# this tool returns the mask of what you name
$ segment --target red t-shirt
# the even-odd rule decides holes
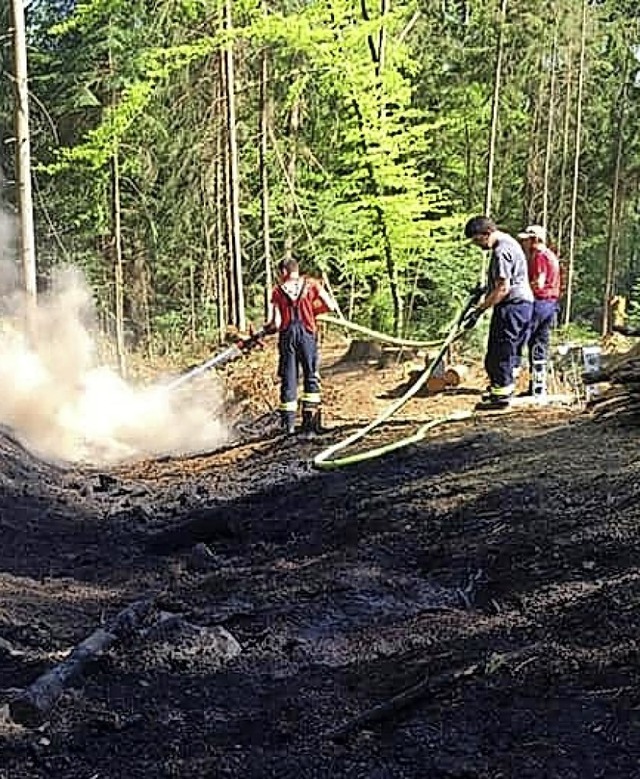
[[[301,276],[299,285],[292,284],[276,286],[273,291],[271,302],[280,314],[280,330],[287,329],[295,317],[296,313],[306,330],[312,333],[316,333],[316,316],[329,310],[321,296],[319,284],[314,280]],[[288,288],[292,290],[294,297],[289,293]]]
[[[542,300],[557,300],[560,295],[560,267],[558,259],[554,252],[546,246],[544,249],[536,250],[530,259],[528,265],[529,277],[535,299]],[[537,284],[539,276],[544,273],[544,283],[541,290]]]

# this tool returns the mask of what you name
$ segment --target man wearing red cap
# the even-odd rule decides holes
[[[534,304],[528,339],[529,363],[531,371],[534,360],[547,361],[551,330],[555,321],[560,293],[560,268],[557,256],[546,244],[546,229],[539,225],[531,225],[518,235],[527,256],[529,278],[534,297]],[[530,380],[528,394],[532,394],[533,388]]]

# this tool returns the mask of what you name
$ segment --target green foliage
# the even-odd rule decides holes
[[[369,2],[366,19],[361,4],[346,0],[269,0],[267,12],[251,0],[233,2],[234,29],[223,29],[223,0],[172,0],[163,4],[136,0],[93,0],[73,4],[36,2],[30,12],[33,154],[36,170],[40,258],[45,268],[73,256],[86,270],[104,311],[113,309],[111,163],[117,153],[121,175],[122,242],[126,274],[125,305],[131,326],[143,331],[140,310],[147,310],[153,338],[176,344],[194,328],[207,340],[217,331],[218,274],[227,282],[226,203],[220,193],[226,138],[223,133],[221,51],[231,45],[235,54],[243,259],[251,319],[261,316],[264,270],[258,158],[258,95],[261,52],[268,54],[271,133],[267,158],[272,254],[279,260],[290,243],[306,269],[328,273],[341,305],[363,323],[427,336],[439,332],[479,273],[480,253],[465,246],[461,231],[467,217],[483,209],[498,23],[499,1],[396,0],[383,19],[377,3]],[[576,76],[581,4],[566,0],[510,0],[504,29],[504,61],[494,177],[493,215],[509,231],[542,219],[545,144],[550,137],[548,223],[553,241],[562,233],[562,259],[567,260],[576,109]],[[637,278],[634,249],[639,227],[640,111],[637,47],[640,12],[627,0],[606,0],[589,6],[577,221],[575,233],[575,317],[590,325],[598,321],[609,242],[611,191],[618,131],[624,136],[623,187],[614,237],[620,258],[616,278],[620,293]],[[2,89],[0,112],[5,167],[11,167],[11,103]],[[371,56],[385,35],[383,67]],[[2,70],[8,69],[8,42],[2,41]],[[550,104],[551,72],[555,75],[555,97]],[[298,112],[298,127],[290,126],[293,109]]]

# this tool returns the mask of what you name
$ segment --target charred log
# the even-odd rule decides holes
[[[153,599],[135,601],[115,616],[106,626],[98,628],[73,649],[67,658],[39,677],[28,687],[10,701],[10,714],[15,723],[36,726],[46,719],[64,692],[90,665],[96,661],[111,647],[127,638],[144,620],[152,609]]]

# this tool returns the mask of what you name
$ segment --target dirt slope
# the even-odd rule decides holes
[[[455,425],[405,452],[350,470],[321,474],[308,465],[320,444],[268,438],[205,457],[138,464],[107,473],[53,468],[38,462],[5,437],[0,444],[3,489],[0,500],[0,705],[123,605],[143,594],[156,594],[158,609],[183,616],[193,628],[160,632],[109,652],[63,700],[41,729],[0,724],[0,778],[5,779],[136,779],[140,777],[341,777],[441,779],[640,777],[640,695],[638,662],[640,575],[638,432],[599,425],[562,411],[518,412]],[[388,402],[379,396],[400,384],[402,370],[346,369],[326,371],[326,395],[333,401],[333,440]],[[429,677],[421,698],[379,722],[355,728],[342,740],[331,733],[363,712]],[[477,398],[472,391],[414,402],[390,433],[397,435],[444,409],[467,407]],[[223,626],[242,648],[238,655],[219,653],[215,626]],[[193,552],[204,541],[210,554]]]

